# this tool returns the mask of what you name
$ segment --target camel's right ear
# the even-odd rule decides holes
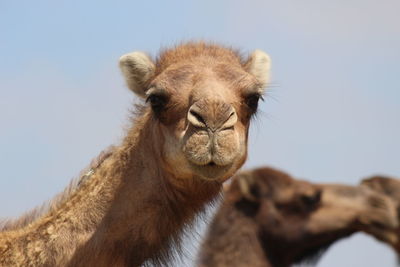
[[[121,56],[119,61],[119,65],[129,88],[131,90],[138,95],[144,98],[146,95],[144,86],[154,74],[155,70],[155,65],[148,55],[142,52],[133,52]]]
[[[250,201],[254,202],[258,202],[259,198],[259,191],[257,185],[251,172],[242,172],[238,177],[238,183],[241,193],[243,197]]]

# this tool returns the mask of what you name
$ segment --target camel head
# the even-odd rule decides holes
[[[258,101],[262,96],[269,79],[270,60],[268,55],[256,49],[248,58],[242,58],[238,52],[216,45],[199,42],[183,44],[171,49],[164,50],[154,61],[143,52],[135,52],[124,55],[120,59],[120,65],[128,86],[132,91],[145,100],[147,107],[146,112],[150,113],[151,119],[154,125],[154,129],[161,141],[162,155],[166,169],[182,178],[200,177],[204,179],[223,181],[233,175],[236,170],[244,163],[247,155],[247,139],[250,120],[257,110]]]
[[[296,180],[285,173],[269,168],[263,168],[241,173],[236,177],[226,197],[235,202],[235,207],[254,220],[258,226],[260,238],[267,253],[272,253],[267,257],[274,261],[287,260],[286,264],[279,264],[275,266],[286,266],[287,262],[293,263],[313,256],[337,240],[358,231],[363,231],[374,235],[383,240],[391,240],[396,238],[391,231],[397,224],[397,220],[395,206],[388,198],[365,187],[360,186],[356,187],[352,186],[323,184],[313,184],[306,181]]]
[[[369,188],[377,192],[385,195],[389,197],[394,203],[397,209],[397,216],[400,221],[400,180],[394,178],[383,176],[374,176],[369,178],[365,179],[361,182],[361,185]],[[400,253],[400,226],[395,230],[395,234],[397,237],[397,241],[396,239],[392,240],[382,240],[390,245],[395,249],[397,253]]]

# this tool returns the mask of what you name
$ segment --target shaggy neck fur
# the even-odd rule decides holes
[[[205,203],[211,201],[218,195],[220,184],[216,182],[207,182],[195,177],[188,180],[179,179],[163,167],[161,148],[163,140],[158,124],[147,110],[136,123],[120,147],[116,147],[113,152],[95,171],[89,179],[82,181],[78,188],[47,214],[19,229],[11,229],[0,233],[0,266],[139,266],[145,262],[152,263],[165,262],[179,243],[182,230],[193,221],[195,214],[202,210]]]

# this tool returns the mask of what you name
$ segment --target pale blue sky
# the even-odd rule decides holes
[[[217,1],[22,1],[1,0],[0,5],[0,165],[2,172],[0,179],[0,215],[14,216],[41,203],[61,190],[100,151],[108,145],[118,143],[127,124],[128,110],[135,98],[125,87],[117,66],[118,56],[133,50],[143,50],[155,55],[160,47],[172,45],[182,40],[197,39],[211,40],[241,48],[246,52],[259,48],[269,53],[273,63],[273,82],[251,131],[250,152],[247,167],[269,164],[283,169],[296,176],[319,182],[340,182],[355,184],[363,177],[377,173],[400,176],[400,66],[400,0],[302,1],[223,0]],[[395,266],[395,256],[388,248],[361,234],[341,242],[329,250],[318,266],[331,267],[343,266],[356,267]]]

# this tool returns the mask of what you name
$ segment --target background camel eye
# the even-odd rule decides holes
[[[258,103],[258,102],[260,98],[262,99],[261,95],[257,93],[255,93],[247,96],[245,100],[246,105],[248,106],[252,113],[255,113],[257,111]]]
[[[320,203],[321,197],[321,191],[318,191],[313,194],[309,195],[302,195],[301,198],[302,202],[308,207],[312,208],[316,206]]]
[[[167,105],[168,100],[167,96],[162,94],[150,94],[146,100],[146,103],[149,102],[154,112],[157,113],[161,112],[165,107],[166,103]]]

